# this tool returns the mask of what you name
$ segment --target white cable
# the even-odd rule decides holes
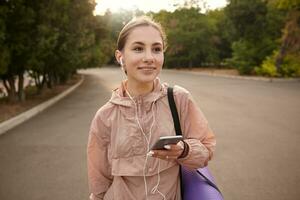
[[[135,106],[135,114],[136,120],[140,129],[141,129],[142,133],[144,136],[146,140],[147,144],[147,153],[149,150],[149,143],[148,139],[145,134],[140,124],[138,117],[138,110],[137,105],[133,98],[131,96],[129,92],[125,89],[126,92],[129,97],[134,104]],[[145,190],[146,200],[148,199],[148,189],[147,185],[146,176],[145,172],[148,158],[147,154],[146,157],[143,170],[143,175]],[[151,130],[150,128],[150,132],[151,134]]]
[[[143,135],[146,140],[147,144],[147,153],[149,152],[150,148],[150,144],[152,133],[152,129],[154,125],[155,121],[154,107],[155,103],[155,102],[152,103],[152,107],[151,109],[153,118],[149,133],[149,137],[148,139],[142,127],[138,118],[138,108],[136,103],[125,87],[125,89],[126,93],[134,104],[135,106],[135,112],[136,120],[141,131]],[[154,193],[157,192],[162,196],[164,200],[166,199],[165,195],[158,190],[158,189],[160,182],[160,161],[159,159],[158,174],[158,180],[156,186],[153,187],[151,191],[152,194],[156,194]],[[148,200],[148,189],[146,177],[146,172],[145,174],[148,159],[148,155],[146,153],[146,157],[144,165],[143,174],[145,188],[146,200]]]
[[[151,191],[152,194],[156,194],[154,193],[157,192],[162,196],[164,200],[166,200],[166,199],[165,195],[158,190],[158,189],[160,182],[160,172],[159,174],[160,166],[160,159],[159,159],[158,174],[158,180],[156,186],[153,187]]]

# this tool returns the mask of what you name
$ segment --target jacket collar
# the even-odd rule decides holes
[[[135,102],[141,101],[144,103],[150,103],[154,102],[163,97],[166,96],[167,92],[167,87],[169,86],[165,83],[161,84],[159,77],[154,80],[154,87],[153,91],[147,94],[138,96],[132,98],[136,101]],[[113,90],[111,98],[109,101],[111,103],[123,106],[130,107],[134,106],[133,102],[132,101],[126,94],[125,88],[125,84],[127,80],[126,80],[122,82],[122,83],[119,87]]]

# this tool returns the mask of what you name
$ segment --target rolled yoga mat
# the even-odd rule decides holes
[[[195,170],[190,170],[183,167],[181,167],[181,180],[183,184],[183,195],[184,199],[182,200],[223,200],[223,197],[221,193],[216,189],[207,183],[207,181]],[[215,181],[213,177],[206,166],[203,168],[196,169],[199,171],[205,176],[212,182],[215,184]]]

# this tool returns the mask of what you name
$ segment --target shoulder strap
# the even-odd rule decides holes
[[[182,133],[179,118],[178,114],[177,109],[174,98],[173,89],[172,87],[168,87],[167,91],[169,104],[173,119],[175,129],[176,133],[176,135],[182,135]],[[196,170],[198,174],[204,178],[208,184],[217,190],[222,196],[222,194],[218,187],[202,173],[198,170]],[[181,184],[181,189],[183,189],[183,187]],[[183,194],[183,192],[185,191],[181,190]],[[181,171],[181,168],[180,169]]]
[[[179,117],[176,105],[174,98],[173,92],[173,88],[172,87],[168,87],[168,93],[167,91],[169,104],[173,119],[175,129],[176,133],[176,135],[182,135],[182,133],[180,123]]]

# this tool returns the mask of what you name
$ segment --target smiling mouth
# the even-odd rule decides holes
[[[155,70],[157,68],[153,67],[139,67],[136,69],[145,70]]]

